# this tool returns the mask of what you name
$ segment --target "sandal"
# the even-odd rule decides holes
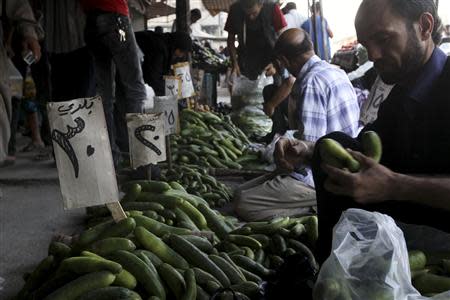
[[[11,166],[15,164],[15,160],[16,160],[15,156],[8,156],[1,162],[0,163],[0,168],[5,167]]]
[[[44,145],[38,144],[33,143],[35,142],[30,142],[28,145],[23,148],[21,152],[31,152],[37,149],[44,148]]]
[[[54,158],[53,153],[54,152],[50,149],[44,148],[40,148],[38,152],[33,158],[34,161],[44,161],[51,160]]]

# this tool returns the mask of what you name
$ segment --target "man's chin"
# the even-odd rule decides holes
[[[379,75],[384,83],[388,84],[389,85],[393,85],[401,81],[401,78],[397,75],[399,74],[387,73],[379,73]]]

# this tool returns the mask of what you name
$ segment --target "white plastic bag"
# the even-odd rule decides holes
[[[330,256],[323,264],[314,289],[314,300],[331,300],[335,299],[356,300],[399,300],[450,299],[450,293],[441,294],[432,298],[423,297],[411,284],[411,275],[409,266],[408,253],[403,233],[391,217],[375,212],[369,212],[358,209],[349,209],[343,213],[339,221],[334,228],[332,251]]]

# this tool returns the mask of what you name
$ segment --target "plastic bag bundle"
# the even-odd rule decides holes
[[[358,209],[349,209],[343,213],[339,221],[334,228],[331,256],[324,262],[314,289],[313,300],[332,300],[336,299],[349,300],[399,300],[450,299],[450,293],[441,294],[432,298],[423,297],[412,285],[407,249],[403,233],[391,217],[375,212],[369,212]]]
[[[265,86],[272,83],[273,81],[272,77],[267,77],[263,74],[256,80],[251,80],[244,76],[240,76],[233,79],[233,85],[231,101],[233,112],[232,116],[233,122],[243,130],[248,136],[264,136],[270,132],[272,127],[272,122],[270,118],[266,116],[263,110],[263,105],[264,101],[263,94],[263,90]]]

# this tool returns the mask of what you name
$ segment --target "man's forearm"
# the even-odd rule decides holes
[[[283,101],[283,100],[287,98],[291,92],[292,88],[292,84],[290,83],[289,79],[285,79],[282,83],[276,90],[273,95],[269,101],[270,105],[275,108],[279,106]]]
[[[433,177],[416,177],[408,175],[396,174],[394,178],[393,189],[392,193],[394,200],[403,201],[409,201],[434,207],[450,211],[450,177],[441,178]]]
[[[235,43],[235,35],[231,33],[230,32],[227,40],[227,44],[230,56],[231,62],[233,67],[237,66],[237,59]]]

